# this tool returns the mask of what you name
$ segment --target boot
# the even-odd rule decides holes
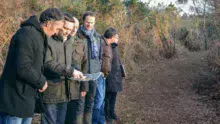
[[[76,118],[76,124],[82,124],[82,116],[81,115],[77,115]]]
[[[110,110],[109,111],[111,119],[116,120],[116,121],[120,119],[116,116],[115,112],[115,108],[116,100],[117,92],[112,92],[111,95],[112,95],[110,100],[109,103],[109,108]]]
[[[92,124],[92,113],[85,113],[84,115],[83,124]]]
[[[112,119],[118,121],[116,120],[120,120],[119,119],[115,113],[114,110],[110,110],[110,116]]]
[[[112,122],[113,120],[111,118],[109,111],[109,109],[105,108],[105,118],[106,122]]]
[[[106,123],[107,121],[108,123],[113,121],[110,116],[110,112],[109,109],[110,111],[109,106],[109,98],[108,93],[106,93],[105,102],[104,108],[105,116]]]

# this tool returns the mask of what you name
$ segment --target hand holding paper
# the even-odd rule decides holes
[[[85,79],[85,76],[83,76],[83,73],[79,71],[74,69],[72,76],[73,77],[77,79],[80,78],[81,79]]]
[[[96,80],[101,76],[101,72],[97,72],[99,73],[87,74],[83,74],[83,77],[81,78],[77,78],[73,77],[69,78],[70,80],[75,81],[73,80],[82,81],[89,81]]]

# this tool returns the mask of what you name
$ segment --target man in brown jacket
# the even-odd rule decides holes
[[[68,103],[67,107],[66,124],[81,124],[82,122],[82,116],[81,118],[82,113],[81,109],[84,107],[84,103],[80,100],[78,99],[82,99],[84,98],[88,90],[88,82],[70,81],[69,82],[69,96],[70,100]],[[81,40],[79,38],[75,37],[75,35],[77,31],[79,26],[79,22],[77,18],[73,17],[74,21],[75,21],[73,29],[70,35],[71,36],[69,36],[73,43],[72,46],[73,51],[72,52],[72,66],[76,68],[84,73],[87,73],[88,69],[87,66],[87,47],[85,43]]]
[[[110,30],[112,30],[112,28],[109,28],[105,30],[104,36],[102,36],[103,40],[102,44],[103,50],[102,58],[103,57],[102,63],[101,70],[104,75],[105,78],[108,74],[109,74],[111,70],[112,58],[113,57],[112,52],[111,43],[115,42],[114,41],[114,37],[113,36],[111,36],[115,34],[110,34]]]

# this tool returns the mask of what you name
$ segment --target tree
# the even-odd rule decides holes
[[[189,1],[187,0],[177,0],[176,2],[179,4],[185,4]]]
[[[215,33],[217,34],[219,41],[220,39],[220,24],[219,26],[220,20],[219,22],[220,18],[220,1],[218,0],[210,0],[209,3],[209,5],[212,7],[213,19],[212,18],[213,22],[212,24],[213,24],[215,28],[213,29],[215,29]]]
[[[188,18],[188,14],[186,13],[184,13],[181,18],[183,19],[187,19]]]
[[[208,49],[207,36],[207,26],[206,28],[207,22],[207,14],[211,12],[210,9],[211,11],[211,7],[208,3],[210,2],[207,0],[192,0],[193,4],[193,6],[191,6],[191,10],[195,13],[197,18],[196,20],[200,20],[200,24],[204,25],[203,26],[202,30],[204,38],[203,37],[204,41],[204,45],[206,51]],[[197,28],[198,30],[198,27]]]

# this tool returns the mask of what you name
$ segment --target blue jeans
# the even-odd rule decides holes
[[[21,118],[16,116],[12,116],[2,113],[0,113],[0,124],[31,124],[32,118],[32,117],[25,118]]]
[[[66,113],[67,107],[67,103],[65,102],[63,103],[49,104],[45,104],[45,113],[42,114],[41,119],[41,123],[44,124],[64,124],[65,122]]]
[[[0,112],[0,124],[4,124],[6,114],[5,116],[5,113],[1,112]]]
[[[101,75],[98,79],[97,84],[98,84],[97,86],[95,98],[94,103],[92,118],[92,124],[104,124],[105,120],[104,111],[104,105],[105,89],[105,81],[103,77]]]

